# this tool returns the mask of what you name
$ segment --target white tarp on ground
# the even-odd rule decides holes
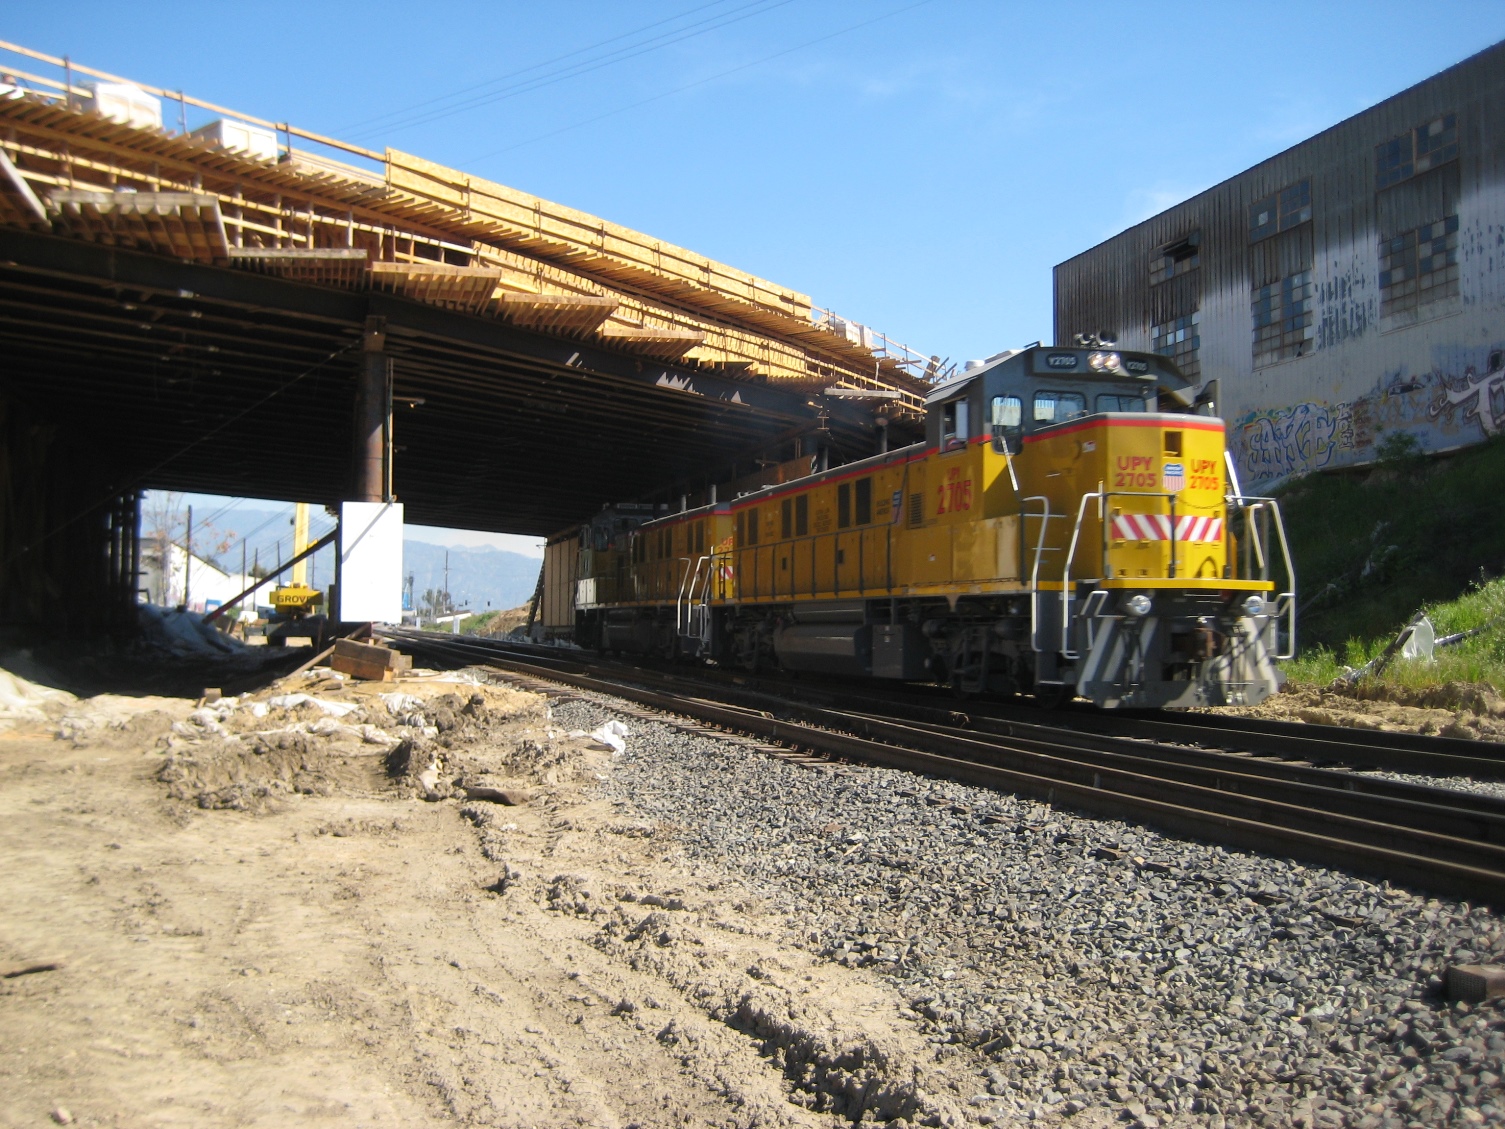
[[[22,722],[44,721],[60,713],[77,700],[74,695],[65,691],[36,684],[0,668],[0,727]]]
[[[199,655],[214,656],[239,652],[245,649],[243,644],[218,630],[215,626],[204,622],[201,614],[187,612],[180,612],[151,605],[138,605],[143,641],[183,656]]]

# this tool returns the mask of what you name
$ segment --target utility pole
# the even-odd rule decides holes
[[[453,607],[449,592],[449,553],[446,549],[445,556],[443,594],[443,600],[446,613],[452,613]]]
[[[190,599],[191,569],[192,563],[192,544],[193,512],[191,504],[187,508],[187,517],[185,529],[185,553],[184,610],[187,611]]]
[[[155,601],[159,606],[166,607],[171,594],[170,588],[171,556],[171,530],[172,518],[170,513],[158,524],[156,533],[159,567],[155,596]]]

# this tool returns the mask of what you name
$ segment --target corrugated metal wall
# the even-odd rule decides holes
[[[1199,312],[1201,380],[1218,380],[1219,412],[1230,421],[1230,441],[1246,477],[1267,484],[1296,473],[1368,461],[1388,434],[1404,431],[1427,450],[1452,449],[1505,429],[1505,78],[1504,42],[1055,267],[1055,330],[1058,343],[1084,332],[1112,334],[1125,348],[1150,349],[1152,324]],[[1456,215],[1458,276],[1452,295],[1381,317],[1381,240]],[[1310,269],[1315,330],[1308,354],[1254,366],[1252,296],[1255,289]],[[1458,157],[1383,188],[1376,188],[1376,147],[1448,114],[1457,114]],[[1307,178],[1311,183],[1311,219],[1251,243],[1251,206]],[[1197,269],[1152,286],[1150,258],[1200,231]]]

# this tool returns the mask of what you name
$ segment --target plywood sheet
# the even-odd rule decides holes
[[[464,267],[435,263],[383,263],[371,264],[370,273],[372,285],[415,300],[467,313],[482,313],[490,307],[500,280],[499,272],[484,268]]]
[[[615,298],[578,295],[554,295],[511,293],[504,292],[496,295],[493,313],[502,320],[522,328],[563,333],[576,336],[594,333],[619,306]]]
[[[154,251],[200,262],[225,262],[228,258],[228,246],[218,198],[209,194],[173,192],[127,192],[105,193],[64,189],[50,194],[49,205],[59,232],[96,242]]]
[[[677,360],[703,341],[703,335],[691,331],[659,328],[643,328],[609,325],[603,329],[601,336],[603,343],[632,353],[667,361]]]
[[[362,248],[317,248],[311,249],[231,248],[228,255],[232,266],[302,282],[347,287],[362,287],[367,279],[368,252]]]

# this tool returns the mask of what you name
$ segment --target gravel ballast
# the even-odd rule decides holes
[[[606,795],[673,830],[686,855],[736,873],[786,916],[799,943],[840,964],[869,968],[896,981],[939,1058],[974,1071],[975,1092],[960,1094],[980,1123],[1071,1118],[1074,1124],[1383,1126],[1488,1125],[1505,1120],[1505,1009],[1445,1003],[1441,977],[1447,965],[1505,960],[1505,927],[1493,912],[1294,862],[1175,839],[1134,824],[1087,816],[998,792],[879,768],[811,769],[662,724],[632,720],[626,751],[600,786]],[[553,705],[557,722],[589,731],[614,715],[598,706],[570,700]]]

